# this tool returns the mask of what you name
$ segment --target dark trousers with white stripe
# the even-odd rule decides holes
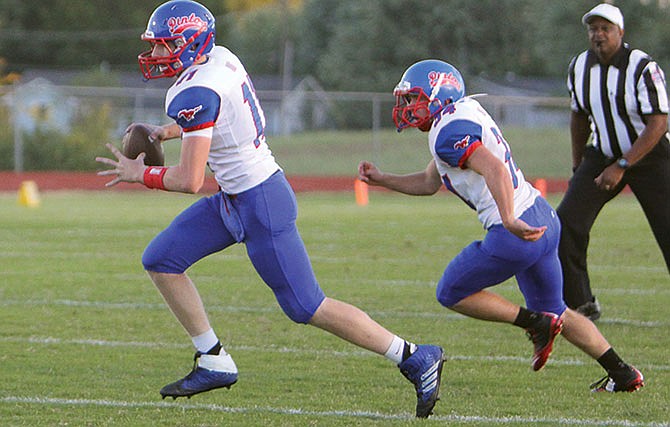
[[[598,150],[592,147],[587,147],[583,160],[571,179],[566,194],[557,209],[562,228],[559,252],[564,278],[564,298],[567,305],[573,309],[593,299],[587,267],[587,253],[590,231],[597,216],[605,204],[621,192],[625,185],[629,185],[640,204],[663,254],[667,266],[670,273],[670,144],[662,141],[640,161],[625,172],[622,180],[616,188],[610,191],[600,190],[593,181],[613,160],[607,158]]]

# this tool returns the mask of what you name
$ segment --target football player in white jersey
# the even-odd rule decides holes
[[[173,124],[155,127],[151,136],[160,141],[181,137],[180,164],[167,167],[146,167],[143,163],[144,153],[136,159],[125,158],[112,144],[107,145],[117,159],[100,158],[95,159],[112,168],[99,173],[113,177],[108,186],[121,182],[135,182],[166,191],[194,193],[201,188],[207,166],[211,169],[221,189],[217,194],[199,200],[184,211],[147,246],[142,258],[143,265],[175,316],[190,336],[196,349],[194,368],[187,376],[162,388],[161,395],[177,398],[233,385],[238,379],[237,367],[211,327],[198,291],[185,271],[196,261],[238,243],[244,243],[251,262],[262,279],[272,290],[285,314],[295,322],[313,325],[361,347],[384,356],[393,361],[413,384],[417,395],[416,416],[425,418],[430,415],[437,400],[444,357],[442,348],[434,345],[414,345],[388,331],[356,307],[325,296],[316,279],[307,253],[296,226],[297,209],[295,195],[267,145],[265,131],[265,118],[251,81],[239,59],[225,47],[215,46],[215,17],[203,6],[190,0],[173,0],[161,5],[153,12],[142,38],[151,44],[152,49],[139,55],[141,70],[146,79],[176,77],[166,96],[166,113],[174,120]]]
[[[397,102],[392,114],[398,131],[411,126],[427,133],[432,158],[424,171],[405,175],[385,173],[367,160],[359,164],[359,180],[410,195],[431,195],[437,192],[442,184],[474,209],[487,232],[484,240],[473,242],[449,263],[437,286],[437,299],[442,305],[465,315],[480,319],[513,324],[526,330],[534,345],[532,368],[537,371],[543,367],[551,353],[555,337],[562,331],[567,340],[598,361],[608,374],[591,387],[598,391],[634,391],[643,386],[643,375],[635,368],[623,362],[592,322],[566,306],[562,298],[562,274],[557,251],[561,227],[555,212],[539,192],[528,183],[512,158],[510,147],[495,122],[475,99],[465,96],[465,84],[459,71],[448,63],[438,60],[424,60],[414,64],[406,70],[394,91]],[[521,307],[486,289],[515,276],[528,308]]]

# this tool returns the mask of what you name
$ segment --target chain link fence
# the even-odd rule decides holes
[[[165,89],[143,88],[82,87],[54,85],[45,80],[36,79],[26,84],[0,87],[0,121],[4,123],[5,133],[0,139],[0,154],[13,159],[11,167],[6,163],[1,168],[18,172],[45,168],[36,164],[33,144],[38,147],[42,157],[61,150],[63,144],[70,144],[80,153],[88,138],[99,147],[99,139],[120,140],[128,124],[134,122],[161,124],[169,122],[164,110]],[[382,152],[388,149],[381,142],[383,136],[395,130],[390,115],[395,101],[389,93],[344,92],[327,92],[302,85],[291,91],[257,91],[266,116],[266,135],[278,138],[312,133],[361,131],[369,133],[366,151],[374,159],[382,158]],[[503,127],[532,128],[568,128],[568,97],[492,96],[479,96],[478,100]],[[54,164],[55,168],[63,168],[64,164]],[[324,152],[324,162],[330,154]]]

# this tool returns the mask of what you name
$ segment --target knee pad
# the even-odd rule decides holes
[[[163,273],[179,274],[184,273],[189,266],[178,263],[175,258],[169,256],[169,248],[163,245],[158,245],[154,239],[146,248],[142,256],[142,263],[145,270]]]
[[[307,324],[313,315],[315,313],[309,313],[303,310],[297,309],[297,310],[291,307],[286,307],[280,304],[282,309],[289,319],[296,323],[303,324]]]
[[[439,303],[445,307],[449,308],[453,306],[465,297],[469,296],[472,292],[466,289],[462,289],[457,286],[447,284],[441,280],[438,284],[436,291],[436,297]]]
[[[325,298],[325,296],[320,287],[316,287],[310,294],[306,292],[298,296],[292,294],[282,293],[273,291],[278,302],[283,311],[294,323],[307,324],[319,307]]]

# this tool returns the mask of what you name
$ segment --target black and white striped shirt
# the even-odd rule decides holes
[[[644,114],[668,114],[668,101],[663,70],[645,53],[624,44],[614,57],[611,65],[600,65],[594,51],[588,50],[575,57],[570,63],[567,84],[571,99],[571,109],[575,112],[583,112],[590,116],[593,143],[608,158],[618,158],[627,153],[645,126]],[[667,132],[663,137],[666,141],[670,136]]]

